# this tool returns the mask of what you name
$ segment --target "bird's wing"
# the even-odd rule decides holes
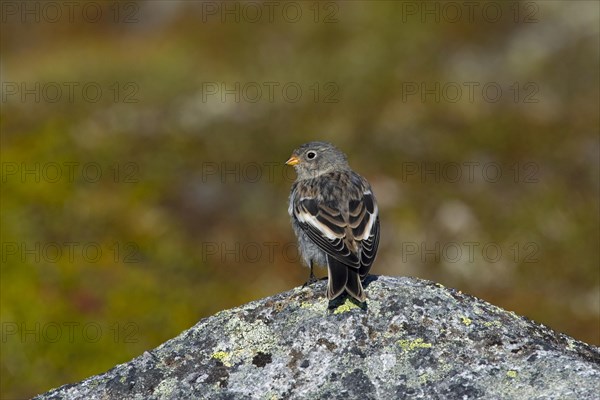
[[[378,249],[380,232],[378,209],[375,199],[370,189],[368,189],[363,192],[362,198],[358,200],[351,200],[349,204],[349,225],[352,230],[352,234],[355,241],[360,241],[360,265],[359,274],[362,278],[367,275],[374,261]]]
[[[339,211],[331,208],[314,198],[302,198],[297,203],[296,207],[294,207],[294,216],[303,230],[314,243],[323,251],[340,262],[355,269],[360,269],[360,261],[357,252],[353,251],[353,243],[349,242],[347,236],[348,225]]]
[[[304,231],[314,243],[326,253],[340,262],[352,268],[357,269],[361,276],[366,275],[374,259],[379,239],[379,230],[378,209],[373,195],[370,189],[365,188],[357,199],[350,200],[347,218],[338,210],[323,202],[318,200],[317,196],[306,196],[298,199],[295,203],[292,214]]]

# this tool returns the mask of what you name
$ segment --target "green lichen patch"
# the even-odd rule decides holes
[[[232,355],[230,353],[223,351],[215,351],[211,356],[211,358],[216,359],[222,362],[224,366],[231,367],[231,359]]]
[[[496,320],[492,321],[487,321],[482,324],[486,327],[491,327],[493,326],[498,327],[502,326],[502,323],[499,321]]]
[[[419,348],[431,348],[433,344],[425,342],[422,338],[418,338],[416,339],[410,340],[406,339],[402,339],[397,342],[400,346],[404,352],[412,351],[413,350]]]
[[[350,310],[355,308],[359,308],[359,306],[357,305],[349,299],[346,299],[344,303],[339,306],[335,309],[334,314],[339,314],[350,311]]]

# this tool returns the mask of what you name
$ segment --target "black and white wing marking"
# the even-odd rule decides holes
[[[309,238],[326,253],[340,262],[358,271],[362,278],[367,274],[374,260],[379,241],[379,228],[378,209],[372,192],[367,188],[360,198],[349,201],[348,215],[343,215],[340,210],[331,207],[323,202],[318,201],[316,197],[307,197],[299,198],[292,210],[292,214]]]
[[[349,206],[349,226],[355,241],[359,242],[360,246],[360,262],[359,275],[363,278],[367,275],[374,261],[378,249],[380,233],[380,228],[377,204],[371,191],[367,190],[363,194],[362,200],[351,200]]]

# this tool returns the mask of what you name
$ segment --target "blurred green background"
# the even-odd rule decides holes
[[[579,1],[450,3],[391,2],[83,2],[6,2],[2,3],[1,71],[2,75],[1,310],[2,331],[1,398],[22,398],[104,371],[149,350],[215,312],[300,286],[308,276],[298,259],[287,213],[287,195],[295,174],[283,164],[295,147],[308,140],[332,141],[347,153],[352,167],[371,181],[381,207],[382,242],[372,273],[430,279],[477,296],[589,343],[600,344],[599,209],[599,2]]]

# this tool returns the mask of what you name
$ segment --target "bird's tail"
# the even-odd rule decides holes
[[[360,277],[357,271],[336,260],[332,257],[327,256],[328,266],[328,284],[327,295],[329,300],[333,300],[346,291],[353,297],[362,303],[366,300],[366,296],[362,286]]]

